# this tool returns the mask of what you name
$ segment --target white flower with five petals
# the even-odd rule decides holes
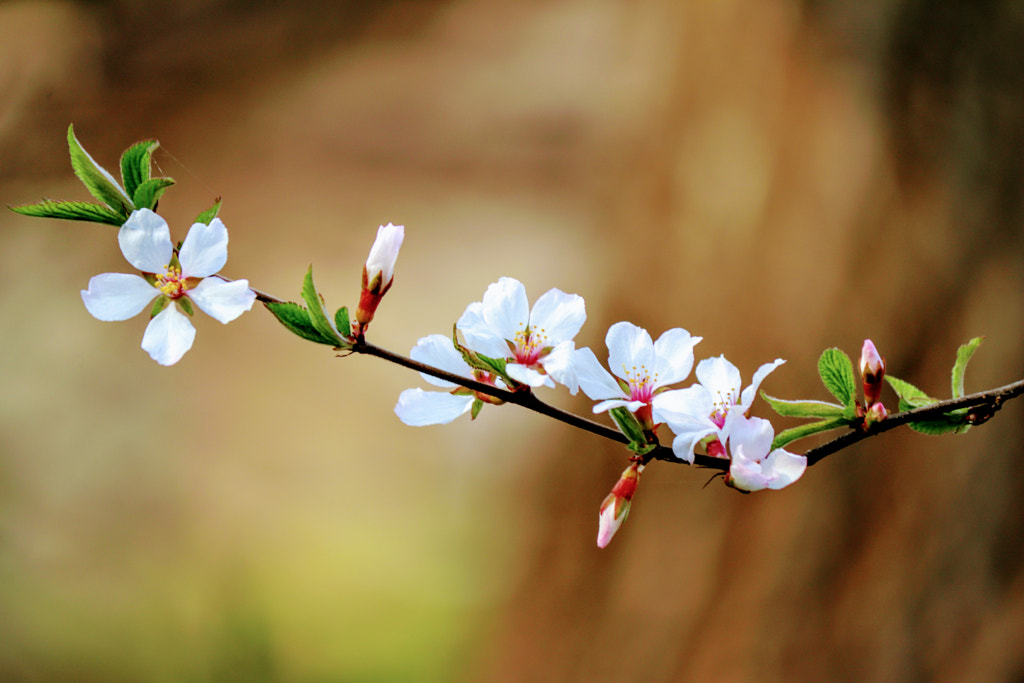
[[[734,412],[746,415],[749,411],[758,389],[764,378],[785,361],[781,359],[762,365],[755,373],[751,384],[741,391],[741,377],[738,369],[722,356],[702,360],[698,365],[695,373],[699,383],[687,388],[665,392],[655,410],[655,420],[667,423],[674,434],[673,451],[677,457],[692,464],[696,445],[707,437],[714,435],[722,442],[722,432],[728,415]]]
[[[606,344],[609,351],[609,366],[619,381],[603,367],[589,347],[577,350],[574,360],[575,372],[581,388],[588,397],[599,402],[592,410],[597,413],[622,406],[633,412],[648,412],[638,416],[642,423],[649,422],[651,407],[657,408],[665,394],[661,390],[686,378],[692,369],[694,361],[693,347],[703,339],[692,336],[682,328],[669,329],[655,342],[647,331],[629,322],[620,322],[611,326],[606,336]]]
[[[531,311],[524,285],[514,278],[503,277],[488,287],[481,302],[471,303],[457,323],[457,329],[463,334],[467,348],[488,357],[507,360],[506,372],[513,380],[532,387],[546,386],[553,387],[555,382],[565,385],[573,395],[578,389],[573,366],[574,338],[586,320],[585,304],[582,297],[553,288],[537,299]]]
[[[209,224],[197,223],[193,225],[176,256],[166,221],[148,208],[133,212],[118,234],[118,240],[125,259],[145,275],[109,273],[91,277],[87,290],[81,292],[83,301],[90,314],[102,321],[122,321],[140,314],[156,297],[163,297],[164,308],[149,321],[141,346],[161,365],[173,365],[192,347],[195,331],[188,317],[177,308],[178,304],[191,309],[185,298],[219,322],[228,323],[252,308],[256,294],[249,289],[247,280],[226,281],[213,277],[226,263],[228,238],[227,231],[220,219],[214,218]]]

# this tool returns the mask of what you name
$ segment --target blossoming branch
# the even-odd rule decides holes
[[[408,357],[375,346],[365,338],[384,297],[394,284],[397,259],[406,235],[403,225],[380,225],[362,271],[360,293],[353,321],[344,305],[330,315],[309,268],[301,286],[302,303],[286,301],[250,287],[248,280],[229,280],[218,274],[227,261],[228,231],[219,217],[220,201],[199,214],[182,242],[173,243],[168,223],[156,213],[159,199],[175,180],[151,176],[151,158],[159,143],[145,140],[130,147],[120,158],[120,183],[85,151],[69,126],[67,137],[73,170],[98,203],[48,200],[9,208],[22,215],[104,223],[117,227],[117,246],[136,273],[107,273],[91,278],[81,297],[88,312],[101,321],[124,321],[150,309],[141,347],[160,365],[175,365],[194,344],[193,305],[225,325],[251,309],[257,299],[295,336],[345,352],[371,355],[416,371],[435,389],[409,388],[401,393],[393,410],[401,422],[414,427],[448,423],[468,413],[473,420],[485,406],[513,404],[620,443],[628,450],[628,466],[599,507],[597,546],[605,548],[626,519],[642,473],[653,460],[697,465],[725,473],[724,483],[741,492],[782,489],[799,480],[807,467],[858,441],[903,425],[927,434],[958,434],[990,419],[1005,402],[1024,393],[1024,380],[972,396],[964,393],[965,368],[982,341],[975,338],[959,348],[952,370],[950,400],[934,399],[910,383],[887,374],[886,363],[871,340],[864,340],[858,365],[859,385],[851,359],[839,349],[826,349],[818,360],[818,375],[835,401],[779,399],[759,391],[763,381],[786,361],[779,359],[761,365],[744,388],[740,370],[720,354],[696,361],[694,350],[704,340],[682,328],[669,329],[655,340],[647,330],[628,321],[615,322],[606,333],[607,367],[590,348],[576,348],[574,340],[587,319],[584,297],[552,288],[530,304],[524,284],[511,277],[499,277],[456,321],[450,335],[435,333],[420,338]],[[580,390],[593,401],[592,414],[607,414],[615,427],[555,408],[536,395],[562,386],[574,396]],[[777,433],[770,420],[750,415],[758,393],[778,415],[811,421]],[[787,449],[789,443],[831,430],[844,430],[838,438],[800,454]],[[900,399],[894,413],[881,402],[882,382],[888,382]],[[663,445],[658,431],[672,432],[671,446]],[[681,387],[693,371],[697,382]]]

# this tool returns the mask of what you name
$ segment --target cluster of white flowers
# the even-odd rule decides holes
[[[703,445],[706,454],[731,460],[727,483],[741,490],[779,489],[797,480],[806,469],[806,457],[770,447],[775,433],[769,421],[748,415],[761,381],[784,361],[779,359],[758,368],[750,385],[741,391],[740,371],[724,357],[703,359],[696,367],[697,383],[687,388],[671,388],[687,379],[694,365],[694,347],[702,340],[681,328],[669,329],[655,342],[647,331],[626,321],[613,324],[606,335],[609,373],[590,348],[575,349],[574,339],[586,319],[584,300],[554,288],[540,297],[531,310],[523,283],[505,276],[487,288],[482,301],[471,303],[455,326],[465,339],[465,350],[505,362],[505,373],[513,383],[511,387],[492,375],[470,366],[453,340],[439,334],[423,338],[412,351],[412,358],[465,377],[510,389],[565,385],[573,395],[580,389],[596,403],[592,411],[598,413],[619,407],[630,410],[644,430],[652,433],[663,423],[675,434],[672,447],[677,458],[693,464],[696,447]],[[404,423],[415,426],[446,423],[469,411],[475,401],[488,398],[425,374],[423,379],[449,392],[411,389],[402,392],[394,411]]]

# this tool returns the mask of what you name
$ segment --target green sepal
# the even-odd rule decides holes
[[[178,303],[186,314],[190,316],[194,316],[194,312],[191,300],[186,297],[181,297],[177,299]]]
[[[323,338],[331,340],[329,343],[335,346],[350,348],[351,344],[343,339],[333,324],[328,318],[324,306],[324,300],[316,290],[312,273],[312,266],[310,266],[305,275],[301,292],[303,299],[306,303],[310,322]]]
[[[964,433],[972,426],[966,423],[968,409],[964,408],[951,411],[933,419],[908,423],[908,427],[920,433],[931,435],[939,435],[951,433]],[[885,379],[899,396],[899,408],[900,412],[930,406],[940,401],[931,397],[910,383],[892,376],[886,375]]]
[[[221,204],[221,198],[218,197],[210,208],[204,211],[197,216],[194,223],[199,223],[207,225],[218,215]]]
[[[964,378],[966,366],[984,339],[983,337],[976,337],[959,347],[951,378],[952,392],[952,398],[956,399],[964,397]]]
[[[92,196],[116,212],[122,214],[122,224],[135,208],[128,194],[120,186],[111,174],[96,163],[80,144],[75,136],[71,124],[67,135],[72,167],[76,175],[84,184]]]
[[[308,311],[302,305],[292,302],[266,302],[265,306],[278,320],[287,329],[298,336],[312,342],[333,346],[337,343],[332,339],[324,337],[311,323]]]
[[[170,299],[165,296],[159,296],[152,307],[150,313],[150,318],[154,318],[170,304]]]
[[[338,331],[343,337],[347,337],[351,336],[351,326],[347,307],[343,306],[336,311],[335,316],[335,324]]]
[[[176,182],[170,178],[149,178],[140,184],[133,194],[133,200],[136,207],[140,209],[144,208],[155,210],[158,202],[166,189]]]
[[[853,417],[855,410],[856,383],[854,376],[852,363],[848,355],[838,348],[829,348],[824,351],[819,358],[818,365],[819,374],[825,386],[829,391],[846,409],[846,417]]]
[[[479,398],[475,398],[472,404],[471,411],[471,420],[475,420],[479,414],[484,404]]]
[[[128,196],[135,198],[137,189],[146,181],[150,179],[151,167],[150,163],[152,152],[159,147],[159,142],[152,140],[148,140],[137,143],[126,150],[122,155],[120,161],[121,175],[125,190]],[[136,207],[143,208],[135,199]]]
[[[610,415],[620,430],[629,440],[628,448],[638,455],[644,455],[653,449],[657,445],[648,442],[646,433],[634,414],[622,405],[609,410]]]
[[[112,225],[119,227],[127,220],[121,214],[103,205],[89,202],[44,200],[39,203],[7,207],[15,212],[26,216],[95,222]]]
[[[772,450],[782,448],[793,441],[827,431],[844,427],[849,425],[849,420],[844,417],[836,417],[838,418],[829,419],[802,425],[782,431],[775,436],[771,446]]]
[[[810,418],[831,418],[846,417],[847,410],[844,406],[828,402],[811,400],[785,400],[772,397],[761,391],[761,395],[765,400],[780,416],[787,417]]]

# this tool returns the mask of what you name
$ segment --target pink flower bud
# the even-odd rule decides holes
[[[599,548],[605,548],[628,515],[631,504],[631,499],[634,494],[642,471],[644,466],[638,462],[633,462],[624,472],[610,493],[601,504],[599,512],[599,529],[597,544]]]
[[[871,425],[884,419],[887,415],[887,410],[881,402],[874,402],[865,412],[864,420],[866,425]]]
[[[866,339],[863,344],[860,362],[860,370],[863,379],[864,395],[864,404],[871,407],[879,401],[885,370],[885,362],[870,339]]]
[[[362,335],[367,325],[372,321],[379,302],[393,283],[395,263],[404,238],[404,227],[390,224],[379,227],[376,239],[371,249],[362,273],[362,289],[359,304],[356,311],[355,334]]]

